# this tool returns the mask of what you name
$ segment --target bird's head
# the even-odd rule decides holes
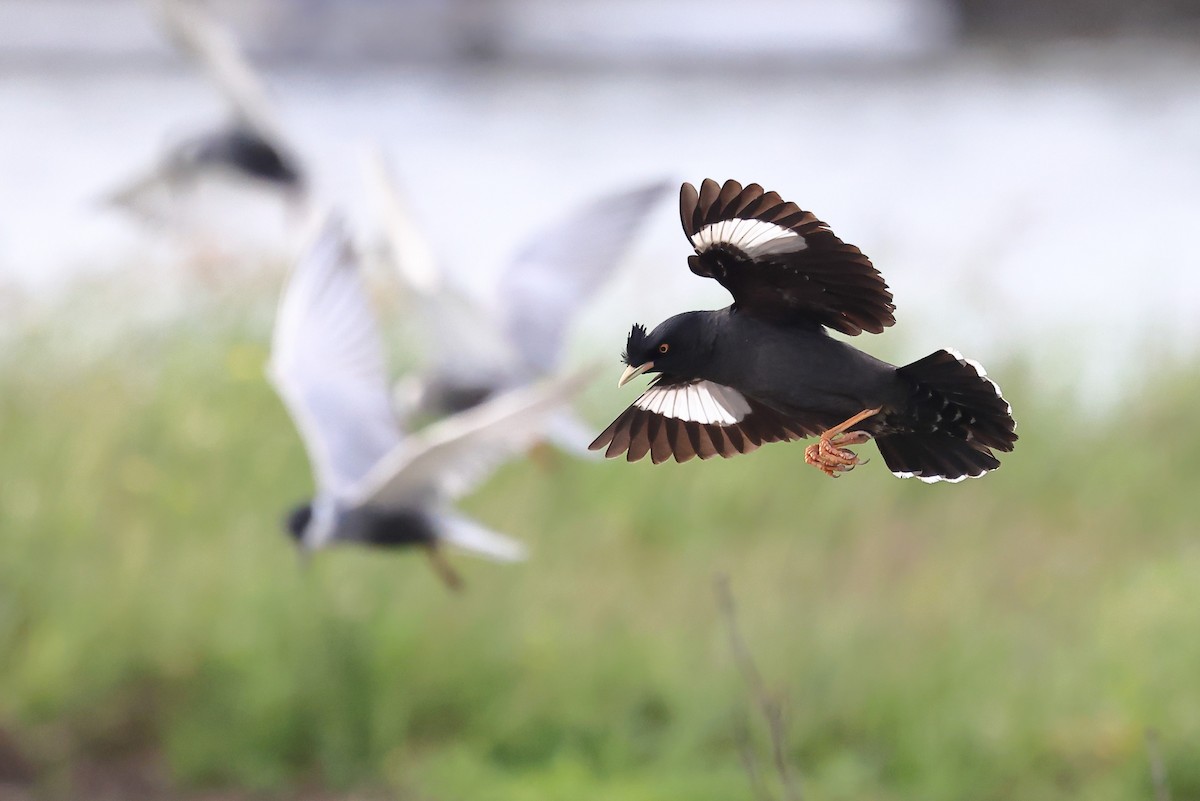
[[[304,536],[313,516],[312,504],[305,503],[296,506],[288,512],[284,520],[284,527],[292,538],[296,541],[297,545],[302,545],[304,541]]]
[[[711,349],[712,337],[707,324],[707,317],[699,313],[689,312],[668,319],[648,334],[644,326],[634,324],[630,332],[622,358],[626,368],[618,383],[619,388],[639,375],[649,372],[667,373],[684,378],[699,378],[705,358]]]

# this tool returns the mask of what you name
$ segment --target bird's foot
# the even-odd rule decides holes
[[[865,462],[845,446],[862,444],[870,440],[871,435],[864,431],[853,431],[829,436],[822,436],[817,443],[808,446],[805,451],[806,464],[813,465],[832,478],[836,478],[842,474]]]
[[[807,447],[805,453],[806,463],[815,466],[831,478],[835,478],[851,470],[862,462],[857,455],[844,446],[863,444],[871,438],[871,434],[865,431],[846,431],[851,427],[881,411],[880,407],[872,409],[866,409],[824,432],[817,443]]]

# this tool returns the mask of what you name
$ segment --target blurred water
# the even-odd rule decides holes
[[[659,174],[696,182],[707,176],[760,182],[815,212],[874,259],[895,292],[906,352],[950,344],[987,360],[1018,348],[1080,354],[1085,368],[1070,379],[1110,385],[1151,336],[1166,350],[1191,350],[1200,331],[1200,273],[1195,254],[1200,199],[1200,51],[1132,44],[1010,53],[966,52],[916,64],[688,72],[383,67],[280,71],[267,74],[293,138],[314,164],[321,197],[347,205],[361,225],[367,220],[359,169],[363,145],[376,140],[388,146],[416,214],[441,252],[480,284],[489,280],[497,263],[539,222],[598,191]],[[44,291],[76,275],[145,259],[155,247],[143,229],[93,201],[146,163],[166,140],[221,117],[221,101],[202,80],[185,71],[23,71],[11,66],[0,74],[0,279]],[[672,202],[664,203],[619,281],[588,315],[582,336],[615,353],[630,321],[654,322],[693,304],[725,305],[721,288],[690,276]],[[280,248],[285,235],[256,218],[248,240],[267,250]]]

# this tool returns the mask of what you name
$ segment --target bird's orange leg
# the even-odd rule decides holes
[[[805,460],[807,464],[815,466],[827,475],[833,478],[851,470],[860,463],[859,457],[845,446],[864,444],[872,437],[867,431],[846,431],[863,420],[879,413],[881,408],[867,409],[853,416],[842,423],[829,429],[823,433],[817,443],[808,446],[805,451]]]
[[[458,573],[449,562],[437,543],[426,546],[426,552],[430,560],[431,565],[435,573],[451,591],[461,591],[463,587],[463,581]]]

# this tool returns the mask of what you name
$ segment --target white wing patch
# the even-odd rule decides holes
[[[634,402],[635,406],[648,412],[685,421],[716,425],[725,427],[735,425],[743,420],[750,414],[751,408],[746,399],[734,389],[709,381],[700,381],[680,385],[656,386],[649,389]]]
[[[735,247],[752,259],[768,255],[800,251],[807,248],[807,243],[803,236],[787,228],[763,220],[735,218],[716,222],[705,226],[690,239],[698,253],[703,253],[715,244],[722,243]]]

